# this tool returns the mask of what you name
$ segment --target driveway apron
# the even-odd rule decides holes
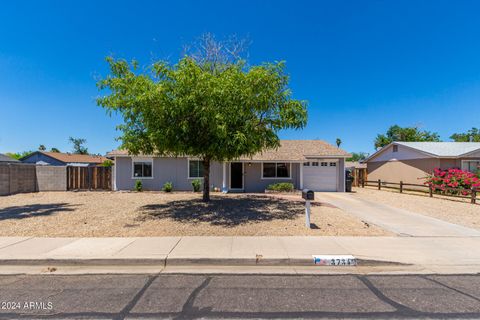
[[[359,218],[364,221],[381,227],[402,236],[412,236],[417,237],[428,236],[451,237],[461,237],[480,236],[480,231],[470,228],[458,225],[410,211],[401,209],[367,200],[361,198],[361,196],[354,193],[332,193],[326,192],[324,193],[317,193],[317,197],[318,201],[329,203]]]

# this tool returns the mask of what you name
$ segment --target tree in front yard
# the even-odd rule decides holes
[[[378,134],[374,142],[375,150],[381,148],[395,141],[412,142],[417,142],[432,141],[436,142],[440,141],[438,133],[422,130],[417,127],[401,127],[397,125],[394,125],[389,128],[385,134]]]
[[[122,132],[121,140],[123,147],[133,154],[148,154],[199,157],[203,164],[203,201],[209,201],[209,181],[210,165],[212,161],[228,161],[244,156],[249,156],[268,148],[275,148],[279,146],[278,131],[288,128],[299,129],[306,125],[307,117],[306,102],[293,99],[288,86],[289,79],[285,72],[285,64],[281,62],[250,66],[237,55],[236,46],[226,42],[219,42],[207,34],[203,41],[199,51],[185,55],[174,66],[164,61],[155,62],[148,70],[140,69],[137,61],[128,62],[120,59],[107,58],[111,73],[97,83],[100,90],[108,90],[108,94],[97,99],[97,103],[111,112],[118,112],[123,115],[124,123],[117,128]]]

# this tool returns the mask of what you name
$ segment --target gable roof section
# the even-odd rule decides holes
[[[251,157],[242,157],[238,160],[253,161],[301,161],[316,157],[321,158],[327,157],[338,158],[336,157],[345,158],[351,155],[345,151],[330,144],[324,141],[318,140],[281,140],[280,142],[281,146],[277,149],[272,149],[256,154]],[[128,151],[124,150],[114,150],[106,155],[110,157],[121,156],[129,156]]]
[[[393,142],[371,155],[371,156],[364,161],[368,161],[374,158],[390,147],[392,145],[399,145],[404,146],[408,148],[416,150],[431,157],[438,158],[457,158],[480,150],[480,142],[404,142],[396,141],[398,142]]]
[[[21,159],[22,160],[27,158],[34,154],[38,153],[65,163],[65,164],[70,163],[85,163],[100,164],[104,162],[107,158],[102,156],[92,155],[72,154],[68,153],[46,152],[41,151],[37,151]]]
[[[15,159],[3,154],[0,154],[0,162],[20,162],[16,159]]]
[[[480,149],[480,142],[397,142],[397,144],[405,146],[434,155],[438,157],[458,157],[463,155]]]

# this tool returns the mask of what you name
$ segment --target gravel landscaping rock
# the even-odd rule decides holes
[[[309,230],[304,225],[304,203],[299,196],[274,196],[259,194],[229,194],[213,193],[211,202],[207,204],[201,202],[201,193],[177,192],[171,193],[151,192],[41,192],[0,197],[0,236],[86,237],[169,236],[270,236],[306,235],[327,236],[337,235],[346,236],[383,236],[391,234],[375,226],[369,225],[337,208],[321,203],[316,203],[312,208],[311,221],[313,228]]]
[[[378,190],[371,188],[355,188],[354,191],[361,198],[403,209],[444,220],[453,223],[473,228],[480,229],[480,204],[473,205],[466,199],[438,196],[431,198],[426,194],[419,193],[413,194],[408,194],[404,193],[400,194],[398,190],[393,190],[386,189]]]

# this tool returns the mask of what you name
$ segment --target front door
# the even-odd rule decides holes
[[[231,162],[230,165],[230,189],[243,189],[243,163],[241,162]]]

